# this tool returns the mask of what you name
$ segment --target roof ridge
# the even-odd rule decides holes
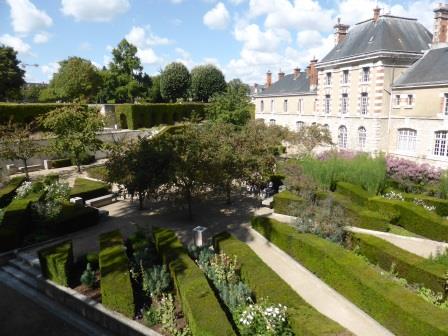
[[[416,18],[405,17],[389,14],[384,14],[379,16],[379,19],[384,18],[388,18],[401,19],[411,21],[418,21],[418,19]],[[369,18],[369,19],[361,21],[357,23],[355,23],[355,26],[358,25],[372,21],[373,21],[373,18]]]

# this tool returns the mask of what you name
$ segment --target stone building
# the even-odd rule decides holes
[[[339,21],[335,26],[335,47],[320,61],[312,60],[305,72],[295,69],[293,74],[285,75],[280,71],[277,82],[271,84],[271,74],[267,73],[266,88],[261,94],[255,96],[256,116],[268,122],[287,126],[293,129],[305,124],[317,123],[328,126],[335,142],[339,148],[377,153],[384,152],[448,167],[448,10],[448,3],[435,9],[434,37],[424,26],[414,19],[381,14],[377,7],[371,19],[359,23],[350,29]]]

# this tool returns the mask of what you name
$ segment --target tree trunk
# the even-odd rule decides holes
[[[192,199],[190,190],[187,190],[186,193],[186,198],[188,209],[188,219],[191,220],[193,219],[192,204]]]
[[[143,210],[143,202],[144,200],[143,193],[139,192],[138,191],[139,205],[139,210]]]
[[[226,188],[226,202],[229,206],[231,203],[231,183],[227,182],[226,185],[225,190]]]
[[[29,180],[29,174],[27,164],[27,159],[22,159],[24,165],[25,175],[27,180]]]

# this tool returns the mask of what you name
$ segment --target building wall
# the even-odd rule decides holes
[[[413,117],[438,118],[442,119],[448,117],[444,115],[445,102],[444,101],[444,95],[448,93],[448,86],[443,87],[421,88],[399,89],[394,89],[392,93],[392,98],[391,115],[399,117]],[[409,94],[413,96],[413,104],[409,105],[406,101]],[[395,99],[396,95],[400,95],[401,104],[397,106]]]

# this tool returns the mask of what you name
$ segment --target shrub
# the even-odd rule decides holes
[[[352,201],[361,206],[363,206],[367,204],[370,197],[375,196],[358,186],[350,183],[344,182],[338,182],[337,184],[336,191],[345,196],[349,197]]]
[[[274,195],[274,200],[273,207],[275,212],[279,214],[289,215],[293,215],[296,209],[304,203],[304,199],[289,191],[284,191]]]
[[[94,270],[92,268],[90,263],[87,263],[87,264],[86,268],[80,278],[80,282],[85,285],[89,287],[93,287],[96,281],[96,278]]]
[[[98,253],[94,252],[90,252],[86,254],[85,258],[86,262],[90,264],[93,268],[98,268],[99,264],[99,257]]]
[[[16,191],[22,184],[25,181],[25,177],[19,176],[21,177],[15,177],[10,180],[5,186],[0,189],[0,208],[6,207],[12,200],[14,196]]]
[[[192,117],[196,116],[202,119],[204,116],[204,109],[207,104],[189,103],[185,103],[181,104],[127,104],[117,105],[115,109],[116,119],[122,121],[121,128],[137,129],[142,128],[148,128],[162,124],[166,124],[171,125],[175,122],[179,122]]]
[[[51,168],[58,168],[67,167],[72,165],[71,159],[57,159],[55,160],[51,160]]]
[[[62,243],[40,250],[38,253],[40,264],[43,276],[62,286],[68,286],[71,280],[70,275],[73,264],[73,250],[72,241],[66,241]]]
[[[157,248],[164,261],[169,267],[182,303],[182,307],[190,328],[194,336],[213,336],[236,335],[232,327],[208,283],[204,274],[188,255],[186,250],[177,238],[173,231],[167,229],[153,228],[154,238]]]
[[[60,213],[58,217],[54,220],[47,224],[52,231],[58,234],[66,234],[78,231],[92,226],[97,224],[99,220],[99,212],[97,209],[89,207],[80,207],[75,205],[71,203],[66,202],[62,204],[62,208]]]
[[[118,312],[130,318],[134,317],[135,310],[133,293],[129,269],[129,261],[125,251],[123,239],[119,231],[113,231],[100,235],[100,247],[99,262],[101,279],[100,283],[102,299],[102,303],[105,307]]]
[[[86,200],[92,199],[98,197],[109,194],[109,185],[105,183],[81,178],[76,178],[74,185],[70,193],[70,197],[80,197]]]
[[[416,200],[420,200],[424,202],[426,205],[430,206],[435,207],[435,211],[438,215],[443,216],[443,217],[448,216],[448,200],[420,194],[402,193],[402,195],[406,201],[411,202],[415,202]]]
[[[154,298],[161,296],[165,292],[169,289],[171,282],[170,276],[165,265],[162,266],[156,265],[151,268],[143,270],[143,278],[142,285],[144,292]]]
[[[11,104],[0,104],[0,124],[7,124],[11,120],[14,122],[22,124],[28,124],[35,121],[38,116],[45,114],[51,111],[60,107],[65,106],[64,104]]]
[[[289,320],[293,331],[296,335],[344,335],[344,328],[335,322],[322,315],[307,303],[279,276],[259,258],[255,252],[246,244],[225,233],[213,237],[218,249],[230,255],[237,255],[241,265],[240,272],[242,280],[251,288],[256,299],[267,297],[273,302],[279,303],[288,307]]]
[[[371,263],[376,264],[388,271],[393,267],[394,271],[401,277],[406,279],[410,283],[420,284],[436,292],[446,293],[446,278],[446,267],[438,263],[418,256],[401,249],[390,243],[382,239],[372,236],[357,233],[353,235],[354,244],[358,247],[357,251],[368,258]]]
[[[383,325],[397,335],[417,336],[424,335],[448,335],[448,320],[445,312],[422,300],[417,295],[396,282],[381,275],[378,271],[352,252],[346,250],[340,246],[331,242],[312,235],[299,233],[293,228],[268,218],[260,217],[252,219],[252,226],[274,244],[283,250],[300,263]]]

